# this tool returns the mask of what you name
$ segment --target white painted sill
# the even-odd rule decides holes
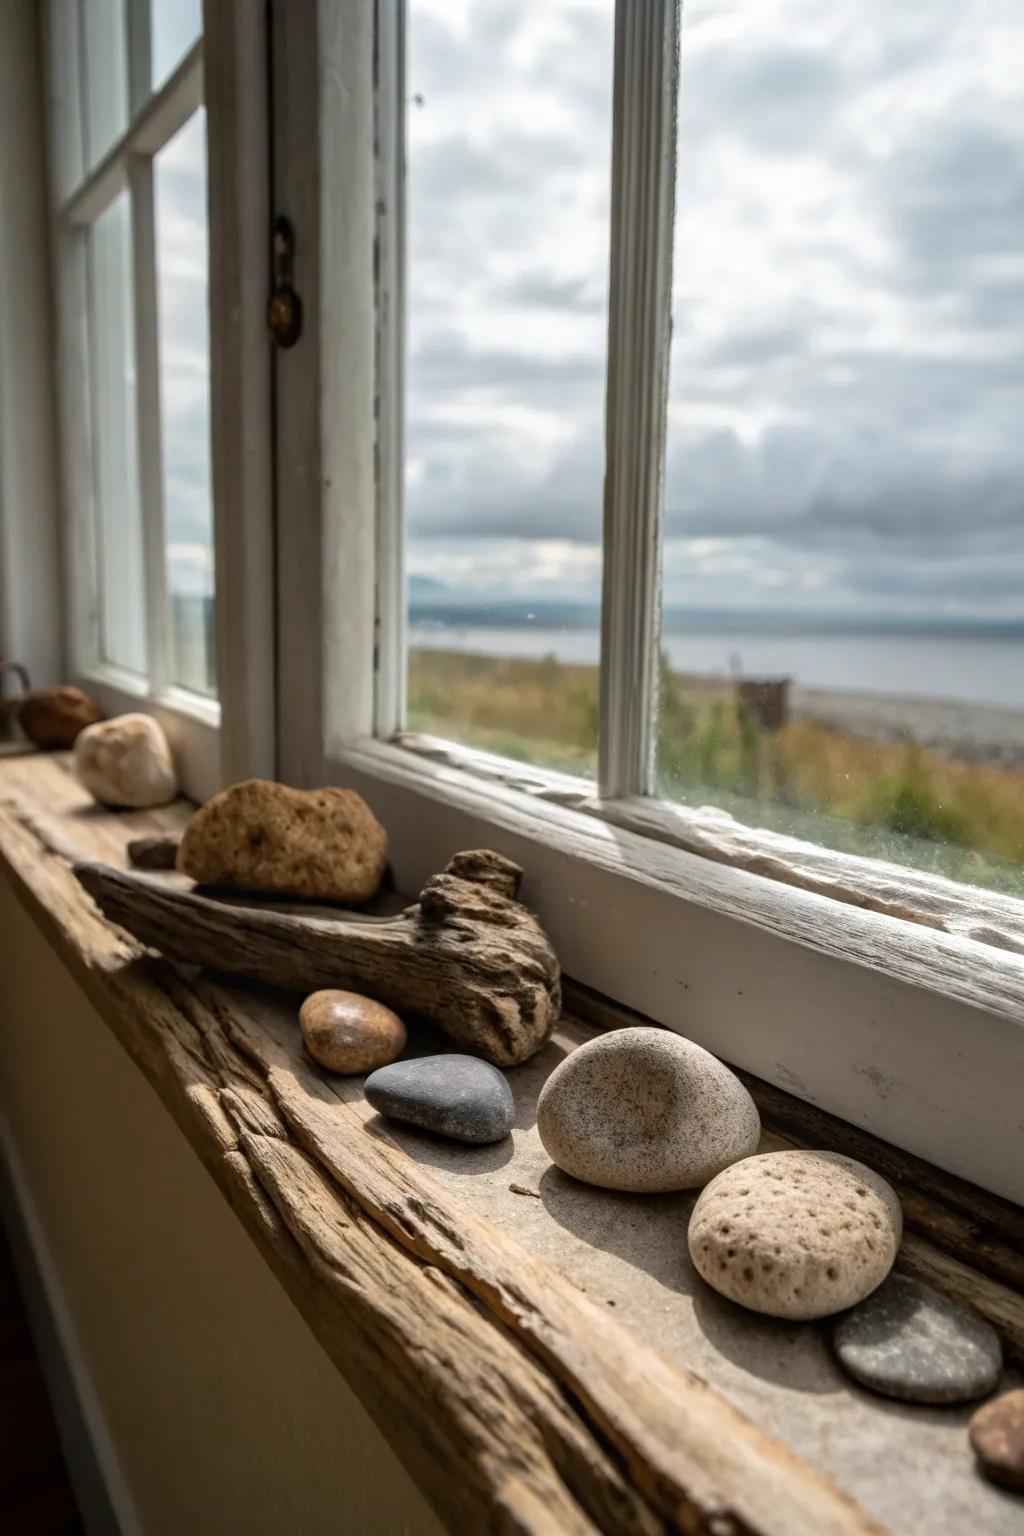
[[[582,778],[526,765],[421,733],[401,732],[393,736],[391,744],[434,762],[446,764],[544,800],[570,807],[662,843],[849,904],[945,931],[1024,955],[1024,901],[879,859],[838,852],[795,837],[746,826],[730,813],[708,805],[696,808],[645,797],[598,798],[593,783]]]
[[[461,754],[444,744],[413,738],[413,746],[369,741],[334,751],[327,776],[360,789],[390,830],[398,888],[413,891],[459,847],[493,845],[525,868],[523,895],[550,932],[566,974],[606,996],[697,1040],[720,1056],[922,1158],[1018,1202],[1024,1201],[1024,1097],[1020,1092],[1024,1046],[1024,958],[1015,948],[1013,901],[865,860],[839,859],[791,840],[764,834],[727,864],[719,830],[699,814],[633,801],[598,803],[584,782],[515,768],[485,754]],[[868,868],[877,886],[859,891],[810,857]],[[890,909],[917,899],[917,886],[938,905],[910,921]],[[742,829],[732,822],[728,835],[743,844]]]

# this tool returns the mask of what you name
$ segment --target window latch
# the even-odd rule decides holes
[[[302,303],[293,286],[295,239],[293,227],[287,218],[280,216],[275,219],[273,230],[273,286],[267,305],[267,326],[277,347],[290,348],[299,340],[302,330]]]

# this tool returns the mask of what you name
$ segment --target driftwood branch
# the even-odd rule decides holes
[[[396,1010],[424,1017],[467,1049],[505,1067],[528,1059],[548,1037],[560,1012],[560,970],[552,946],[534,916],[514,899],[522,871],[496,853],[479,851],[456,854],[445,871],[428,880],[418,903],[397,917],[380,919],[344,913],[282,911],[185,890],[167,881],[98,864],[77,864],[74,873],[108,918],[166,956],[305,994],[324,987],[341,987],[366,992]]]

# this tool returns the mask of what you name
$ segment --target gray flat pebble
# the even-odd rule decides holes
[[[364,1086],[365,1098],[379,1113],[456,1140],[474,1143],[489,1143],[503,1139],[511,1130],[515,1113],[513,1097],[505,1077],[495,1066],[478,1058],[460,1054],[447,1054],[394,1063],[377,1069],[367,1077]]]
[[[994,1329],[979,1315],[951,1301],[930,1286],[900,1275],[892,1275],[834,1328],[834,1344],[837,1357],[848,1373],[863,1385],[883,1395],[910,1402],[949,1404],[974,1400],[994,1390],[1002,1367],[1001,1345]]]

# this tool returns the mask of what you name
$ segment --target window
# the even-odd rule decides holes
[[[686,316],[680,301],[702,279],[721,292],[736,261],[760,261],[756,232],[686,262],[701,188],[693,157],[748,88],[741,80],[726,103],[713,75],[686,105],[687,60],[723,32],[734,41],[731,68],[756,52],[746,12],[693,5],[678,55],[679,12],[672,0],[635,0],[615,6],[610,89],[607,76],[609,11],[596,3],[488,8],[382,3],[332,7],[275,68],[275,178],[297,235],[295,271],[313,336],[278,356],[278,496],[289,517],[279,550],[280,666],[293,685],[282,694],[278,728],[285,776],[334,779],[361,789],[390,829],[396,884],[411,892],[459,846],[496,845],[527,869],[526,899],[541,913],[569,976],[697,1039],[733,1062],[983,1184],[1007,1191],[1014,1106],[1002,1083],[1019,1071],[1019,1019],[1024,1016],[1023,913],[1012,895],[971,889],[904,862],[833,850],[817,822],[774,821],[769,762],[748,814],[743,795],[706,774],[677,772],[665,745],[690,705],[668,693],[687,663],[673,658],[675,607],[713,600],[716,551],[706,528],[687,529],[688,417],[718,390],[726,412],[735,362],[704,379],[689,354],[708,317]],[[559,431],[586,448],[570,466],[571,505],[559,504],[547,475]],[[745,725],[735,699],[769,715],[772,689],[740,688],[719,677],[734,735]],[[588,155],[573,161],[558,133],[558,98],[572,102],[573,131],[586,111]],[[806,138],[803,99],[784,70],[762,88],[786,96],[790,138]],[[597,222],[608,217],[606,336],[599,338]],[[745,685],[773,681],[768,649],[742,655]],[[756,24],[791,42],[796,12],[782,5]],[[594,366],[604,374],[599,467],[593,447]],[[573,711],[573,668],[589,668],[590,713]],[[788,146],[778,139],[769,168],[782,176]],[[751,326],[766,296],[748,282]],[[309,141],[321,146],[317,182],[309,178]],[[593,513],[598,478],[603,482],[601,540]],[[597,572],[601,580],[599,672],[595,629]],[[681,554],[692,562],[691,587],[679,588]],[[310,452],[320,457],[323,494],[310,471]],[[600,165],[608,164],[606,217],[602,210]],[[829,55],[853,68],[837,37]],[[544,593],[560,610],[539,618]],[[838,17],[856,35],[859,12]],[[589,622],[590,653],[576,650]]]
[[[938,0],[875,11],[787,2],[754,9],[660,0],[518,0],[496,7],[435,0],[304,0],[204,9],[139,0],[52,0],[49,38],[70,647],[78,677],[111,709],[148,707],[169,724],[192,794],[253,774],[360,788],[389,829],[396,888],[412,893],[460,847],[494,845],[516,860],[569,977],[698,1040],[730,1061],[990,1188],[1012,1194],[1024,970],[1019,851],[994,844],[1017,825],[1012,647],[1018,640],[1017,335],[1008,320],[1020,289],[1014,53],[991,6],[961,7],[962,29],[940,25]],[[967,693],[944,720],[989,706],[1001,762],[958,761],[938,742],[901,740],[916,714],[895,704],[885,726],[864,672],[864,616],[894,621],[873,645],[874,678],[930,699],[921,661],[953,679],[952,651],[910,623],[933,600],[959,624],[972,581]],[[269,285],[294,291],[302,324],[274,350],[265,321]],[[927,465],[928,537],[897,496],[909,462]],[[851,499],[856,455],[882,472],[873,515]],[[865,189],[874,174],[886,177],[887,224]],[[893,256],[910,231],[916,290]],[[817,694],[837,692],[852,677],[842,719]]]
[[[161,709],[187,767],[208,751],[217,720],[213,643],[213,524],[212,520],[206,146],[200,6],[125,0],[54,0],[49,17],[57,275],[60,292],[61,419],[68,523],[75,557],[68,565],[76,616],[71,648],[76,671],[111,710],[149,703]]]

